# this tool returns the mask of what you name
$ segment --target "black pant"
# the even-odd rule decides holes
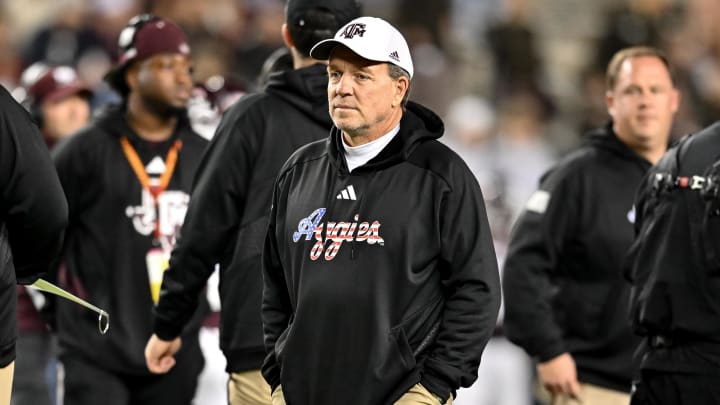
[[[720,404],[720,376],[714,376],[699,374],[673,373],[650,370],[642,370],[640,383],[636,383],[631,399],[631,405],[715,405]]]
[[[183,338],[183,347],[176,357],[178,363],[165,375],[129,375],[110,371],[105,365],[93,363],[79,356],[68,353],[59,356],[64,370],[64,405],[191,405],[196,389],[198,376],[202,370],[204,362],[197,340],[190,342]]]

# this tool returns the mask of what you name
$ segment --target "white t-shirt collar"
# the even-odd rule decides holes
[[[376,156],[389,144],[399,131],[400,126],[399,124],[386,134],[377,139],[365,144],[353,147],[348,145],[345,141],[344,135],[341,134],[348,170],[351,172],[356,168],[365,164]]]

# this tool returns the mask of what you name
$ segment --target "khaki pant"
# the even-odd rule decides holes
[[[425,387],[419,383],[415,385],[397,401],[396,400],[395,405],[441,405],[437,398],[430,393]],[[452,395],[445,403],[444,405],[452,405]]]
[[[282,386],[278,386],[272,393],[272,405],[286,405],[284,398],[284,396],[282,390]]]
[[[14,362],[12,362],[4,368],[0,368],[0,405],[9,405],[12,388],[14,368]]]
[[[416,384],[395,403],[395,405],[442,405],[427,389],[420,384]],[[272,394],[272,405],[286,405],[282,390],[282,386],[278,386]],[[447,402],[444,405],[452,405],[452,398],[449,398]]]
[[[551,405],[629,405],[630,401],[630,394],[601,387],[595,385],[580,383],[581,391],[579,399],[574,399],[564,396],[556,396],[552,398]]]
[[[271,398],[270,387],[267,383],[259,370],[254,370],[238,373],[231,373],[228,385],[228,396],[230,405],[271,405],[275,403]]]

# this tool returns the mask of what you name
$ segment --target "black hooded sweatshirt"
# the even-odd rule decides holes
[[[227,111],[203,159],[194,183],[192,196],[180,239],[173,252],[169,268],[165,273],[160,301],[156,310],[155,333],[162,339],[171,339],[179,335],[181,329],[192,314],[199,296],[216,263],[220,263],[221,333],[221,347],[227,360],[227,372],[236,372],[260,369],[265,354],[260,313],[262,286],[261,253],[266,231],[274,180],[282,165],[295,150],[308,143],[326,137],[331,125],[327,101],[327,73],[324,65],[318,64],[272,75],[265,92],[244,97]]]
[[[513,231],[503,273],[503,290],[505,301],[504,327],[508,338],[542,363],[568,351],[575,360],[579,381],[625,392],[630,392],[633,365],[632,355],[638,339],[631,332],[628,319],[629,285],[623,278],[622,263],[633,238],[634,198],[637,188],[651,164],[628,148],[613,132],[611,125],[591,132],[584,146],[567,157],[542,177],[539,188],[529,200]]]
[[[57,325],[61,352],[80,356],[109,370],[132,375],[149,375],[144,356],[144,349],[152,331],[152,303],[145,255],[154,246],[156,217],[160,219],[160,231],[163,238],[173,238],[183,221],[193,177],[207,142],[192,130],[186,116],[181,116],[171,138],[162,142],[149,142],[140,138],[128,125],[123,106],[110,108],[77,134],[54,147],[53,158],[68,202],[70,224],[67,231],[58,280],[62,287],[110,313],[110,328],[106,336],[98,333],[98,315],[68,300],[57,299]],[[122,136],[127,137],[148,172],[148,167],[157,166],[165,159],[172,144],[177,140],[183,142],[167,189],[160,195],[156,209],[124,155],[120,140]],[[202,323],[202,307],[184,332],[186,342],[180,354],[200,355],[197,334]]]
[[[40,132],[25,109],[16,102],[4,87],[0,87],[0,368],[5,367],[15,359],[15,344],[18,332],[16,314],[16,284],[29,284],[50,270],[61,248],[63,232],[67,224],[67,206],[60,183]]]
[[[435,114],[417,104],[409,103],[400,123],[400,131],[376,157],[349,173],[344,156],[340,131],[334,127],[329,138],[304,147],[291,157],[278,177],[264,253],[265,290],[263,296],[263,318],[268,355],[262,372],[273,388],[281,384],[288,405],[390,405],[418,381],[442,399],[475,381],[482,351],[492,333],[499,309],[499,280],[493,245],[480,187],[463,160],[437,140],[443,133],[443,124]]]

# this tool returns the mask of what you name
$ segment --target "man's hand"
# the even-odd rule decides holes
[[[579,398],[581,389],[577,379],[576,365],[572,357],[569,353],[564,353],[556,357],[543,363],[539,363],[537,367],[538,374],[540,381],[543,385],[553,396],[562,395],[568,396],[572,398]]]
[[[146,363],[148,368],[152,373],[159,374],[167,373],[176,363],[174,356],[177,353],[181,346],[181,338],[179,337],[171,341],[162,340],[153,334],[146,345],[145,352]]]

